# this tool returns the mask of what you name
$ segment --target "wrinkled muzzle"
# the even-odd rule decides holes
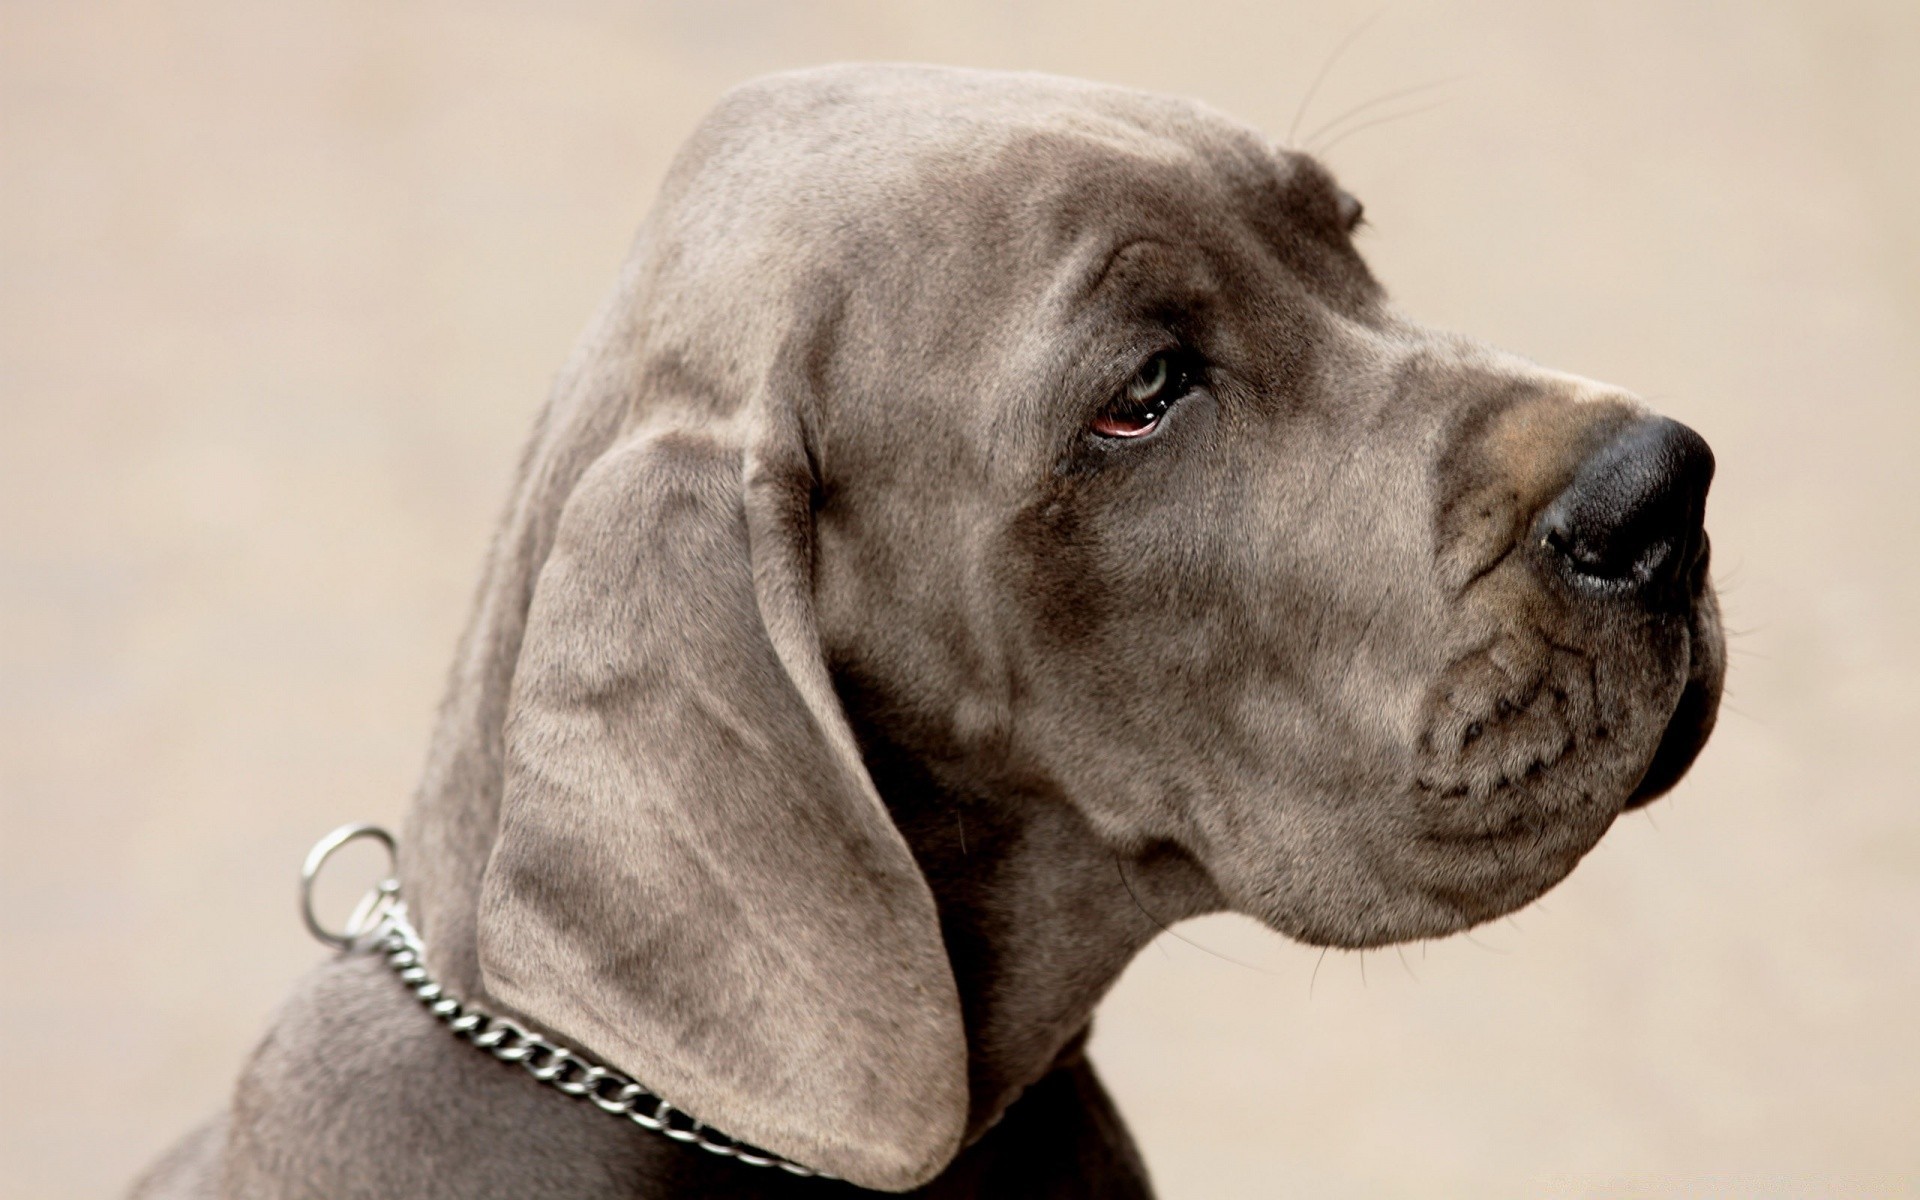
[[[1459,606],[1481,635],[1447,663],[1422,706],[1407,867],[1439,928],[1477,923],[1526,903],[1564,876],[1622,810],[1667,791],[1690,765],[1713,726],[1724,670],[1717,609],[1709,586],[1705,506],[1714,463],[1705,441],[1691,429],[1622,401],[1517,404],[1488,424],[1477,444],[1459,447],[1470,483],[1452,496],[1439,524],[1437,561],[1454,569]]]

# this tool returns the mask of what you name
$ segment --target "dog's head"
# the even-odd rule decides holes
[[[1119,854],[1172,845],[1199,863],[1227,903],[1305,941],[1359,947],[1453,932],[1525,904],[1565,875],[1622,810],[1672,787],[1711,729],[1724,665],[1701,522],[1712,459],[1700,439],[1621,392],[1417,326],[1391,308],[1353,244],[1361,209],[1319,165],[1197,105],[1069,81],[911,68],[858,68],[782,77],[740,90],[710,117],[675,166],[614,302],[542,425],[503,554],[534,580],[504,720],[505,791],[479,915],[480,958],[495,996],[611,1058],[715,1126],[875,1187],[922,1182],[952,1155],[966,1110],[963,1033],[932,897],[871,779],[849,716],[941,770],[1068,803]]]

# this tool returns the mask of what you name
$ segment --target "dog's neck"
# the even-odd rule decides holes
[[[873,778],[932,888],[963,1008],[970,1055],[970,1140],[984,1132],[1022,1091],[1079,1052],[1095,1006],[1134,955],[1171,922],[1221,906],[1206,873],[1185,854],[1165,844],[1129,853],[1105,844],[1068,800],[1041,782],[1007,779],[1003,772],[962,762],[930,767],[926,756],[900,748],[856,714],[855,719]]]

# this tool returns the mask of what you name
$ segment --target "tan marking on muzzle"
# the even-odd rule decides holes
[[[1442,581],[1456,592],[1474,585],[1503,562],[1525,537],[1527,523],[1569,485],[1581,462],[1618,429],[1643,414],[1643,407],[1629,395],[1580,377],[1542,370],[1529,364],[1524,375],[1541,383],[1537,391],[1502,408],[1471,443],[1454,449],[1467,460],[1454,468],[1467,483],[1443,506],[1438,529],[1439,565]]]

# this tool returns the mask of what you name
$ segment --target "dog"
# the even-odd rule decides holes
[[[1454,933],[1523,906],[1563,878],[1619,814],[1671,789],[1712,730],[1725,668],[1703,513],[1714,461],[1703,439],[1629,395],[1415,323],[1392,308],[1354,246],[1363,208],[1321,165],[1198,103],[1041,75],[869,64],[774,75],[730,92],[677,156],[612,294],[557,384],[523,459],[400,847],[399,874],[436,983],[624,1073],[713,1129],[833,1178],[758,1169],[595,1113],[454,1037],[366,954],[335,957],[301,982],[244,1070],[227,1112],[182,1142],[134,1189],[136,1197],[822,1197],[872,1189],[933,1197],[1147,1197],[1147,1173],[1082,1051],[1094,1005],[1163,921],[1234,909],[1308,944],[1361,948]]]

